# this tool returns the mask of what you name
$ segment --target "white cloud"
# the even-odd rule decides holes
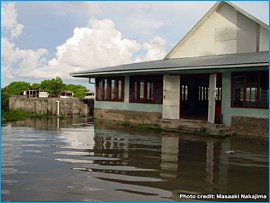
[[[137,41],[128,39],[123,39],[121,32],[115,29],[115,25],[112,21],[107,19],[103,20],[99,20],[91,19],[86,27],[76,28],[74,29],[72,38],[67,39],[65,43],[57,47],[56,57],[51,60],[45,65],[42,66],[42,61],[44,65],[44,58],[41,58],[48,52],[44,49],[40,49],[36,51],[30,50],[21,50],[16,47],[14,43],[10,43],[7,38],[2,38],[2,50],[4,50],[1,56],[3,62],[2,66],[6,66],[4,73],[10,77],[14,75],[21,77],[44,78],[50,78],[58,76],[64,79],[71,79],[68,73],[77,71],[86,70],[132,62],[133,55],[141,49],[141,45]],[[17,65],[19,66],[16,70],[12,70],[8,64]],[[154,43],[154,41],[148,45],[146,44],[146,49],[152,49],[147,47]]]
[[[27,49],[20,49],[15,43],[11,42],[13,38],[20,35],[24,26],[16,22],[17,15],[15,7],[15,3],[10,3],[6,4],[2,4],[1,11],[3,11],[4,15],[2,28],[8,30],[8,37],[1,37],[1,60],[2,74],[8,79],[13,79],[17,77],[25,78],[50,79],[59,76],[63,79],[72,80],[68,73],[73,72],[87,70],[133,62],[134,55],[135,55],[143,48],[146,52],[146,56],[137,59],[137,61],[157,59],[162,59],[165,55],[164,47],[166,43],[162,38],[157,37],[145,43],[141,44],[134,40],[123,38],[122,33],[116,29],[113,21],[108,19],[98,20],[91,18],[85,27],[76,27],[73,31],[73,36],[68,39],[61,45],[56,48],[55,57],[47,62],[46,57],[49,52],[45,49],[39,49],[35,50]],[[7,20],[7,16],[10,18]]]
[[[137,41],[128,39],[123,39],[121,32],[116,29],[113,21],[107,19],[101,20],[90,19],[87,27],[75,28],[72,37],[66,40],[66,42],[56,48],[56,57],[46,63],[44,56],[48,53],[46,49],[30,50],[20,50],[14,43],[10,43],[7,38],[2,38],[2,47],[1,59],[2,71],[8,79],[17,76],[27,78],[40,78],[44,79],[59,76],[63,79],[71,79],[68,73],[78,71],[87,70],[133,62],[132,57],[143,47],[147,52],[146,56],[135,60],[138,61],[160,59],[165,56],[165,52],[164,48],[166,41],[160,37],[156,37],[149,42],[140,45]],[[11,68],[16,66],[19,68]]]
[[[35,74],[34,73],[36,69],[46,62],[42,56],[46,55],[48,53],[46,49],[39,49],[36,51],[30,49],[28,50],[23,50],[18,48],[15,44],[10,42],[7,38],[1,38],[1,73],[4,74],[7,79],[12,79],[15,77],[13,76],[29,77],[30,74],[32,78],[36,78]],[[17,67],[18,65],[18,68],[14,68]]]
[[[19,36],[22,32],[23,27],[25,27],[21,24],[18,24],[17,21],[17,12],[15,8],[15,3],[2,3],[1,1],[1,30],[10,35],[10,38],[13,39]]]
[[[101,8],[106,9],[104,13],[108,14],[113,17],[111,17],[123,31],[123,34],[126,36],[138,39],[142,41],[148,40],[152,38],[157,35],[168,36],[172,35],[179,38],[176,40],[180,40],[182,32],[187,32],[189,28],[195,24],[215,2],[181,1],[149,1],[139,2],[135,1],[123,2],[106,1],[100,3]],[[189,25],[187,30],[185,25]]]
[[[154,60],[163,59],[165,57],[166,53],[165,49],[164,49],[166,42],[165,40],[159,37],[155,37],[154,39],[150,40],[150,42],[146,43],[143,44],[143,48],[147,51],[147,53],[143,60],[145,61]]]
[[[98,20],[90,19],[88,27],[74,28],[73,35],[71,38],[67,39],[65,43],[57,47],[56,57],[48,62],[48,66],[41,68],[36,72],[39,77],[43,78],[45,72],[47,77],[54,77],[57,75],[64,79],[71,79],[68,73],[72,72],[97,68],[131,62],[131,57],[142,47],[135,40],[123,39],[121,34],[122,33],[115,29],[115,25],[112,21],[107,19],[103,20]]]

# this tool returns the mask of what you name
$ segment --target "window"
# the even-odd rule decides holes
[[[221,101],[222,89],[221,87],[216,87],[216,101]],[[209,92],[209,87],[208,90]]]
[[[188,101],[188,86],[186,85],[182,85],[182,101]]]
[[[269,72],[267,71],[263,71],[261,72],[233,73],[232,76],[232,106],[235,107],[245,107],[264,108],[268,108],[269,106]]]
[[[97,78],[96,81],[96,92],[97,92],[96,96],[96,100],[99,101],[119,101],[123,102],[124,100],[124,77],[106,77],[102,78]]]
[[[199,98],[198,96],[199,101],[207,101],[208,99],[208,97],[209,87],[203,87],[199,86],[199,93],[198,91],[199,95]]]
[[[156,103],[161,104],[162,102],[163,80],[162,76],[158,75],[160,76],[131,76],[130,79],[130,102],[133,103]]]

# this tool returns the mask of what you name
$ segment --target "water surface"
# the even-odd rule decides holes
[[[59,121],[55,118],[43,119],[28,119],[24,121],[2,125],[1,148],[1,192],[2,201],[181,201],[188,200],[179,198],[179,194],[264,194],[268,196],[269,165],[268,150],[268,141],[241,137],[233,137],[222,140],[188,135],[160,134],[149,131],[140,131],[133,128],[122,127],[113,123],[95,120],[95,125],[91,118],[83,118],[76,117]],[[247,201],[247,199],[236,199],[230,201]]]

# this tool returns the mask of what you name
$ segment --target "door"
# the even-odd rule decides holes
[[[179,119],[180,109],[179,110],[180,102],[180,77],[179,75],[175,76],[171,75],[164,75],[163,81],[163,119]]]
[[[215,114],[216,98],[216,88],[217,74],[210,74],[209,77],[209,85],[208,102],[208,122],[215,124]]]

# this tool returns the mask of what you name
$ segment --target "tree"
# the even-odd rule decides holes
[[[63,82],[61,78],[57,76],[55,79],[49,80],[45,80],[41,82],[41,84],[40,88],[44,90],[50,94],[50,95],[54,95],[57,96],[63,91],[65,91],[66,87],[66,86]]]
[[[24,82],[12,82],[7,86],[5,88],[5,92],[2,92],[1,95],[1,110],[8,111],[9,109],[9,99],[11,96],[12,95],[19,95],[23,93],[23,91],[30,89],[30,83]]]
[[[52,81],[50,80],[45,80],[41,82],[41,84],[40,88],[43,90],[44,90],[49,93],[51,92]]]
[[[80,85],[68,84],[67,86],[66,84],[66,89],[74,92],[74,97],[80,98],[84,98],[85,96],[85,92],[86,92],[90,91],[84,86]]]
[[[1,95],[1,111],[8,111],[9,109],[9,100],[10,96],[5,92],[2,92]]]
[[[7,95],[11,96],[12,95],[19,95],[23,93],[23,91],[30,89],[30,83],[24,82],[11,82],[8,86],[4,87],[6,88],[6,91]]]
[[[63,91],[65,91],[66,87],[66,86],[63,82],[61,78],[57,76],[56,79],[52,79],[52,84],[51,88],[52,94],[57,96],[61,94],[60,93]]]
[[[40,89],[41,88],[41,84],[37,83],[33,83],[30,87],[32,89]]]

